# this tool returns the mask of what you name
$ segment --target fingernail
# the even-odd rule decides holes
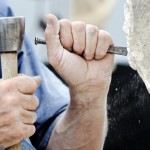
[[[40,82],[42,81],[40,76],[36,76],[32,77],[36,82],[38,86],[42,83]]]

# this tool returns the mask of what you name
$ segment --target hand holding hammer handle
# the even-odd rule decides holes
[[[17,53],[17,51],[21,49],[24,34],[25,22],[25,18],[23,17],[8,17],[4,18],[0,18],[0,47],[1,59],[2,77],[4,79],[8,79],[17,76],[18,72]],[[6,149],[8,150],[21,150],[21,145],[20,143],[8,148]]]

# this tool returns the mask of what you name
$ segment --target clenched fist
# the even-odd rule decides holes
[[[68,84],[71,88],[72,87],[83,84],[87,82],[92,84],[99,85],[105,83],[110,83],[110,79],[112,71],[113,65],[114,55],[106,53],[109,47],[114,44],[111,37],[106,31],[100,30],[95,26],[78,21],[76,22],[71,22],[68,20],[62,20],[58,21],[56,17],[50,14],[47,18],[47,27],[45,32],[45,36],[48,50],[48,58],[50,63]]]
[[[0,83],[0,148],[6,148],[13,145],[18,143],[25,138],[27,138],[33,135],[35,131],[35,128],[33,124],[35,123],[37,116],[34,110],[38,107],[39,103],[38,99],[33,94],[36,90],[40,84],[41,80],[39,77],[38,77],[19,76],[14,78],[6,80],[1,80]]]

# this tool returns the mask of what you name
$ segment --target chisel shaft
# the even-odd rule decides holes
[[[127,56],[127,48],[125,47],[113,46],[115,47],[111,46],[110,46],[108,50],[108,54],[109,53],[120,55]],[[45,45],[46,43],[45,39],[40,39],[42,38],[35,37],[35,45],[41,44]]]

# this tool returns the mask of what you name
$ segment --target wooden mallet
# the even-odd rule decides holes
[[[17,76],[18,72],[18,66],[17,51],[21,49],[24,36],[25,22],[25,18],[23,17],[6,17],[4,18],[0,18],[0,48],[1,62],[2,74],[2,78],[5,79],[11,78]],[[21,144],[17,144],[7,149],[8,150],[21,150]]]

